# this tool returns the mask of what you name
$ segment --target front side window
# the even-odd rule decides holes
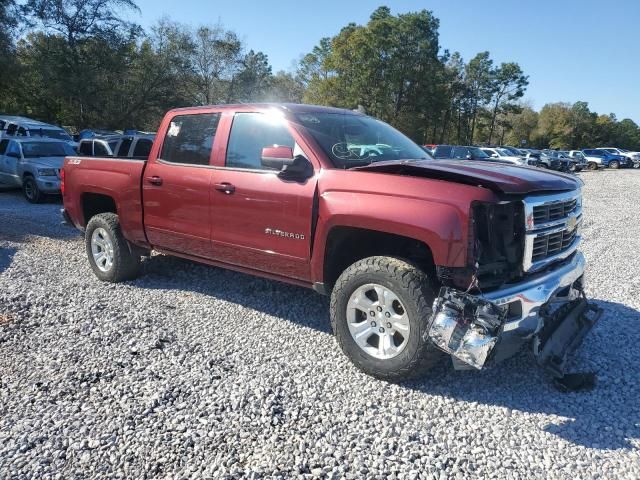
[[[23,127],[19,127],[17,130],[17,136],[27,136],[27,130]]]
[[[452,154],[452,158],[459,159],[466,159],[468,155],[470,155],[469,149],[465,147],[455,147]]]
[[[202,114],[180,115],[172,118],[164,139],[160,158],[166,162],[199,165],[209,165],[211,152],[221,113],[204,113]]]
[[[237,113],[234,117],[228,144],[225,163],[226,167],[253,169],[269,169],[262,165],[262,149],[266,147],[283,146],[291,147],[292,151],[295,147],[295,142],[286,125],[284,118],[277,115],[258,113]]]
[[[4,155],[5,152],[7,148],[9,142],[10,141],[5,139],[5,140],[0,141],[0,155]]]
[[[349,168],[367,165],[376,162],[394,160],[422,160],[431,159],[430,155],[410,139],[389,125],[371,117],[345,113],[299,113],[297,118],[314,138],[337,168]]]
[[[13,141],[14,142],[10,142],[6,153],[7,155],[12,154],[17,157],[21,159],[21,150],[19,145],[17,142]]]

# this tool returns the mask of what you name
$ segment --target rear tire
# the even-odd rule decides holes
[[[434,366],[445,355],[425,338],[435,296],[425,272],[403,260],[391,257],[375,256],[358,261],[345,270],[338,279],[333,289],[330,309],[332,329],[342,350],[359,369],[374,377],[388,381],[396,382],[419,376]]]
[[[118,217],[115,213],[103,213],[92,217],[87,226],[85,236],[86,249],[90,264],[96,276],[103,281],[115,283],[135,278],[138,274],[140,266],[140,256],[133,253],[132,249],[122,233]]]
[[[29,175],[23,178],[23,192],[28,202],[35,204],[41,203],[44,201],[45,195],[40,191],[36,181],[34,177]]]

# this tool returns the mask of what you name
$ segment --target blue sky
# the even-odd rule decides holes
[[[263,51],[268,55],[274,70],[290,70],[294,61],[312,49],[322,37],[335,35],[348,22],[365,23],[373,10],[380,5],[388,5],[394,14],[423,9],[431,10],[440,21],[440,43],[443,48],[461,52],[466,61],[480,51],[489,50],[494,61],[516,61],[531,78],[526,97],[537,110],[547,102],[584,100],[598,113],[615,113],[619,119],[628,117],[640,124],[640,0],[435,0],[427,1],[405,0],[323,0],[315,2],[300,0],[208,0],[137,0],[143,15],[138,21],[146,28],[163,16],[188,24],[214,24],[219,21],[227,28],[236,31],[250,48]]]

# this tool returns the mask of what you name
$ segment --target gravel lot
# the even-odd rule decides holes
[[[640,479],[640,191],[640,171],[584,172],[586,217],[583,248],[588,259],[588,294],[606,310],[603,318],[575,358],[575,370],[597,370],[600,382],[592,392],[562,394],[553,389],[527,353],[484,372],[457,372],[445,365],[428,378],[403,385],[390,385],[363,375],[345,359],[328,330],[328,300],[310,291],[157,255],[144,263],[145,276],[121,286],[101,283],[91,273],[80,234],[59,224],[59,201],[30,206],[17,191],[0,193],[0,478],[70,478],[99,477],[155,478],[316,477],[343,478],[575,478]]]

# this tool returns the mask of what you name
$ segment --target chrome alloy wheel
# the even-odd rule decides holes
[[[114,254],[112,239],[104,228],[96,228],[93,232],[91,238],[91,249],[94,260],[98,268],[103,272],[109,272],[113,264]]]
[[[347,306],[347,321],[350,334],[357,345],[365,352],[375,358],[383,360],[392,358],[400,354],[407,345],[410,332],[410,324],[406,310],[395,293],[379,284],[365,284],[354,291],[350,297]]]

